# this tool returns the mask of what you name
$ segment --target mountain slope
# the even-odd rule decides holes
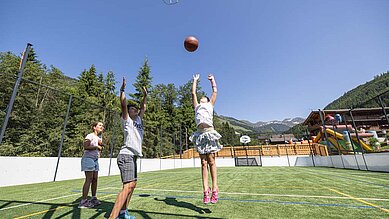
[[[381,107],[371,98],[373,98],[380,94],[389,92],[389,71],[386,72],[374,77],[374,79],[364,84],[360,85],[353,89],[347,92],[343,95],[326,106],[325,109],[345,109],[353,107],[355,108],[374,107]],[[385,98],[386,106],[389,101],[389,98]]]

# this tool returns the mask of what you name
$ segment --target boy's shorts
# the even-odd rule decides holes
[[[132,155],[126,154],[119,154],[117,158],[117,163],[120,170],[122,182],[125,183],[138,180],[137,179],[137,157]]]
[[[98,159],[95,159],[86,157],[82,157],[81,164],[81,171],[99,171],[99,166]]]

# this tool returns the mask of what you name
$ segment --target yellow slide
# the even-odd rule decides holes
[[[343,134],[336,132],[334,130],[327,128],[326,127],[326,131],[329,135],[334,136],[336,136],[336,138],[341,140],[345,140],[343,136]],[[363,141],[361,139],[360,143],[364,150],[368,151],[372,151],[373,149]],[[322,139],[321,136],[321,132],[315,137],[314,142],[317,143]],[[352,141],[358,145],[359,145],[358,141],[356,137],[352,137]],[[337,144],[336,142],[332,142],[331,139],[328,140],[336,146],[337,146]]]
[[[363,141],[361,140],[360,142],[362,146],[364,149],[365,150],[371,152],[369,151],[373,151],[373,149]],[[358,142],[358,140],[355,136],[355,138],[352,138],[354,142]]]

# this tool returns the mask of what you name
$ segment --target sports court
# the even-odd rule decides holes
[[[0,133],[0,219],[54,219],[123,218],[152,219],[199,218],[222,219],[284,218],[389,218],[389,42],[388,38],[389,0],[353,0],[331,1],[310,0],[280,1],[258,0],[229,0],[71,1],[25,1],[3,0],[0,4]]]
[[[202,192],[200,184],[200,172],[198,168],[188,168],[140,173],[139,182],[129,206],[130,212],[139,218],[291,218],[384,218],[389,216],[389,175],[385,173],[317,167],[225,167],[219,169],[220,201],[216,204],[203,205],[202,200]],[[119,176],[112,176],[99,178],[98,195],[102,202],[100,206],[90,209],[77,209],[83,179],[5,187],[0,188],[0,215],[4,218],[101,218],[108,217],[121,186]]]

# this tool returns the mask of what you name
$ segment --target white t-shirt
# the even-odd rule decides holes
[[[97,148],[96,150],[84,150],[84,154],[83,157],[95,159],[99,159],[98,158],[100,154],[100,152]],[[98,146],[98,142],[100,138],[96,135],[93,133],[89,133],[85,138],[85,140],[89,140],[90,142],[90,146]]]
[[[196,106],[195,111],[195,118],[196,124],[198,127],[198,125],[203,123],[208,125],[211,127],[213,127],[213,105],[209,102],[207,103],[201,103]]]
[[[141,118],[138,115],[135,120],[132,120],[129,115],[127,120],[124,120],[121,116],[121,121],[123,129],[124,135],[124,144],[121,148],[119,154],[127,154],[137,156],[143,156],[142,153],[142,144],[144,132],[143,126]]]

